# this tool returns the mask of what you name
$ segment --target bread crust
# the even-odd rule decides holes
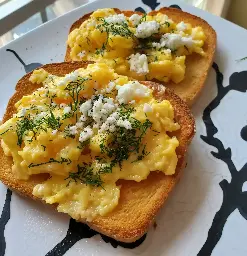
[[[81,221],[87,224],[93,229],[119,241],[126,242],[131,242],[135,241],[145,234],[152,223],[155,217],[180,177],[185,164],[185,159],[187,148],[193,137],[195,132],[195,121],[187,105],[176,95],[170,89],[164,89],[162,85],[144,80],[143,84],[153,89],[155,98],[159,100],[168,99],[174,107],[175,113],[175,120],[180,124],[181,129],[175,133],[180,143],[176,151],[178,158],[178,163],[176,169],[176,174],[168,177],[161,172],[151,172],[147,179],[140,182],[120,180],[116,183],[121,186],[120,198],[118,206],[109,214],[103,217],[99,216],[91,222]],[[34,175],[27,181],[17,180],[12,172],[12,167],[13,161],[11,157],[5,156],[0,146],[0,178],[4,184],[13,190],[24,196],[32,198],[39,201],[42,201],[33,195],[32,191],[35,185],[47,180],[47,175]],[[14,104],[25,95],[29,94],[41,86],[40,85],[32,84],[29,80],[31,73],[28,73],[17,82],[16,91],[9,101],[3,120],[4,123],[16,112]],[[77,62],[73,63],[57,63],[45,65],[42,67],[51,74],[60,75],[64,75],[79,68],[87,66],[88,62]]]
[[[178,23],[182,21],[189,23],[194,27],[197,26],[201,26],[206,36],[207,37],[203,48],[206,55],[203,57],[198,54],[194,53],[190,55],[186,56],[186,71],[184,80],[178,84],[172,83],[174,82],[163,83],[165,86],[172,90],[190,106],[191,106],[196,99],[200,93],[204,85],[210,68],[212,64],[216,48],[217,36],[215,30],[204,20],[199,17],[175,8],[168,8],[164,7],[157,11],[153,11],[148,14],[151,15],[155,15],[159,12],[165,14],[175,22]],[[79,28],[82,23],[89,18],[92,13],[90,13],[85,15],[73,23],[70,29],[70,32],[77,28]],[[118,13],[122,13],[128,17],[135,13],[142,15],[142,12],[126,11],[121,11],[116,8],[113,9]],[[65,61],[72,61],[70,57],[70,48],[67,44],[67,47],[65,57]],[[155,81],[160,83],[160,81]]]

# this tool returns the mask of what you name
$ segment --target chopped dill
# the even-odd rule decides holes
[[[133,32],[129,29],[128,24],[124,22],[120,24],[118,24],[108,23],[104,18],[100,17],[96,19],[101,22],[101,23],[96,26],[96,30],[97,28],[101,33],[105,32],[107,35],[106,41],[103,44],[101,48],[96,49],[96,50],[95,54],[99,55],[100,53],[103,57],[104,50],[105,51],[111,34],[114,36],[119,35],[122,37],[132,37],[134,36]]]
[[[145,21],[146,21],[147,15],[145,12],[140,20],[139,24]]]
[[[53,158],[50,158],[50,160],[46,162],[36,164],[32,163],[27,167],[29,168],[35,167],[51,163],[57,163],[61,164],[66,163],[67,165],[71,164],[72,161],[69,159],[61,157],[61,160],[57,160]]]
[[[80,93],[82,89],[83,90],[85,81],[91,80],[91,78],[87,78],[77,77],[79,78],[75,81],[73,81],[69,82],[65,89],[65,91],[68,91],[69,96],[72,98],[73,102],[74,103],[70,105],[71,107],[71,112],[63,116],[63,119],[72,117],[77,110],[78,109],[78,105],[83,103],[86,100],[84,100],[80,97]],[[77,120],[77,117],[76,118]]]
[[[32,139],[28,141],[31,142],[33,138],[36,138],[36,135],[39,130],[47,131],[47,128],[56,129],[60,128],[61,124],[60,119],[59,117],[55,117],[52,111],[50,109],[50,115],[40,118],[33,118],[29,115],[26,116],[17,121],[16,125],[17,141],[17,145],[21,147],[23,141],[23,137],[30,131],[34,133],[33,134]]]
[[[146,149],[146,145],[144,145],[143,149],[140,155],[138,155],[137,159],[133,161],[132,162],[132,163],[140,161],[146,156],[150,154],[150,152],[147,152]]]
[[[66,180],[70,179],[68,184],[68,186],[72,179],[75,182],[80,182],[87,185],[97,186],[97,187],[101,186],[102,188],[103,181],[102,181],[99,173],[98,172],[94,173],[93,171],[93,167],[91,167],[92,164],[83,163],[83,165],[77,165],[77,172],[70,172],[68,177],[64,180]]]
[[[12,130],[12,126],[10,126],[7,130],[1,133],[0,132],[0,136],[6,133],[11,130]]]
[[[60,118],[58,117],[56,118],[53,113],[54,112],[50,111],[50,116],[48,116],[48,117],[44,119],[44,123],[45,121],[47,125],[47,127],[54,129],[53,130],[60,128],[61,124],[60,122]]]
[[[100,144],[101,153],[105,153],[108,157],[112,159],[112,166],[118,163],[121,169],[122,161],[127,160],[132,152],[139,153],[142,144],[142,140],[147,131],[153,124],[147,119],[143,123],[129,115],[134,111],[134,108],[128,108],[123,105],[119,111],[120,115],[123,119],[127,119],[131,122],[132,129],[127,129],[123,127],[117,127],[115,132],[112,133],[112,140],[106,147],[103,138]]]
[[[82,143],[81,141],[79,146],[77,146],[77,148],[82,149],[83,149],[90,143],[90,139],[87,140],[83,142]]]
[[[28,118],[29,117],[24,117],[24,118],[18,121],[16,125],[17,141],[17,145],[21,147],[23,140],[24,135],[29,131],[33,130],[34,126],[33,121]]]
[[[166,21],[165,21],[164,25],[165,24],[168,26],[166,27],[170,27],[170,23]]]

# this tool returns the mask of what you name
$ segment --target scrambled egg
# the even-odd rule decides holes
[[[27,180],[34,174],[45,173],[50,174],[50,178],[45,182],[34,187],[33,194],[50,204],[56,203],[58,211],[67,213],[75,219],[83,218],[90,221],[99,215],[103,216],[112,211],[118,204],[121,188],[115,184],[120,179],[139,181],[147,178],[151,171],[161,171],[168,175],[174,175],[177,163],[176,149],[179,143],[176,137],[171,137],[166,133],[178,130],[180,126],[174,120],[174,111],[169,101],[165,100],[159,102],[153,97],[152,90],[136,81],[131,81],[125,76],[118,75],[104,63],[97,63],[88,65],[85,69],[81,68],[63,77],[52,75],[43,69],[35,70],[30,77],[31,82],[43,85],[31,94],[23,97],[15,105],[17,111],[13,117],[0,126],[0,133],[4,152],[13,157],[13,172],[18,179]]]
[[[122,14],[118,14],[112,9],[99,9],[91,14],[90,18],[83,22],[80,27],[75,29],[69,34],[67,43],[71,50],[69,55],[73,61],[84,60],[102,62],[106,63],[109,67],[114,68],[118,74],[129,76],[139,80],[149,80],[156,79],[163,82],[173,81],[175,83],[179,83],[184,79],[186,66],[185,64],[186,56],[195,53],[205,56],[202,46],[203,47],[206,37],[201,27],[193,27],[188,23],[181,22],[177,24],[166,15],[159,13],[153,16],[144,14],[143,17],[137,14],[127,17]]]

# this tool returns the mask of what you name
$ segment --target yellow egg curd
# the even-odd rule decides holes
[[[169,101],[165,100],[159,102],[153,96],[153,91],[137,81],[130,81],[128,77],[117,74],[104,63],[95,63],[76,70],[62,77],[50,74],[42,68],[33,72],[29,80],[35,84],[40,83],[41,87],[29,95],[23,97],[15,105],[17,111],[10,119],[0,126],[0,133],[5,154],[13,157],[13,172],[17,179],[28,180],[32,174],[48,173],[51,177],[41,184],[36,185],[33,190],[33,195],[43,200],[49,204],[57,204],[58,211],[67,213],[75,219],[85,219],[89,222],[99,215],[104,216],[113,210],[118,205],[120,194],[120,187],[115,184],[119,179],[132,180],[139,182],[147,178],[151,171],[160,171],[167,175],[171,175],[175,173],[177,161],[176,149],[179,143],[176,137],[171,137],[166,133],[175,131],[179,129],[179,124],[174,121],[174,110]]]
[[[118,14],[112,9],[99,9],[91,14],[89,18],[82,23],[79,28],[74,29],[69,35],[67,42],[70,49],[70,58],[74,61],[82,60],[87,61],[103,62],[115,70],[118,74],[130,76],[138,80],[150,80],[155,79],[164,82],[171,81],[175,83],[179,83],[184,79],[186,66],[185,62],[186,56],[195,53],[204,56],[205,54],[203,47],[206,37],[201,27],[192,27],[192,25],[184,22],[176,23],[166,15],[158,12],[156,15],[136,14],[127,17],[123,14]]]

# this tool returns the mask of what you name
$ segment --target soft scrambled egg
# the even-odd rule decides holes
[[[80,27],[75,29],[69,34],[67,43],[70,48],[70,56],[73,61],[86,60],[99,62],[103,62],[115,70],[119,74],[129,76],[139,80],[150,80],[155,79],[165,82],[171,81],[178,83],[184,79],[186,66],[185,64],[186,56],[195,53],[205,56],[202,46],[203,47],[206,37],[201,27],[193,27],[188,23],[181,22],[177,24],[166,15],[161,13],[152,16],[144,14],[143,16],[137,14],[127,17],[122,14],[118,14],[112,9],[99,9],[91,14],[90,18],[83,22]]]
[[[30,77],[31,83],[43,83],[41,87],[30,95],[24,96],[15,105],[17,111],[13,117],[0,126],[1,143],[5,153],[13,157],[13,172],[18,179],[27,180],[34,174],[45,173],[50,174],[50,178],[45,182],[34,187],[33,194],[50,204],[57,204],[58,211],[67,213],[74,218],[92,220],[98,215],[104,216],[117,206],[120,195],[120,187],[115,184],[120,179],[139,181],[147,178],[151,171],[161,171],[168,175],[174,175],[177,163],[176,149],[179,143],[176,137],[171,137],[166,133],[178,130],[179,126],[174,120],[174,110],[169,101],[165,100],[159,102],[153,97],[152,90],[136,81],[130,81],[128,77],[119,75],[103,63],[89,64],[85,69],[81,68],[63,77],[52,75],[43,69],[35,70]]]

